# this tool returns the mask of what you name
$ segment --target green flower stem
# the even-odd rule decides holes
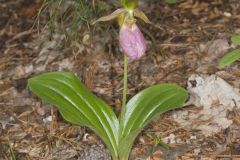
[[[122,110],[121,108],[122,112],[121,111],[122,115],[120,116],[123,116],[125,112],[126,108],[127,93],[127,78],[128,64],[128,58],[125,54],[124,57],[124,72],[123,87],[123,91],[122,106]]]
[[[124,71],[123,86],[123,92],[122,105],[121,112],[119,120],[120,121],[119,132],[119,143],[120,143],[122,139],[123,123],[122,124],[124,116],[124,115],[126,111],[126,107],[127,93],[127,79],[128,63],[128,58],[125,54],[124,57]],[[124,156],[123,155],[117,155],[119,156],[119,160],[125,160],[121,158]],[[121,148],[118,148],[119,151],[121,151]]]
[[[127,93],[127,79],[128,63],[128,58],[125,54],[124,57],[124,71],[123,86],[123,90],[122,105],[120,119],[120,130],[119,134],[120,132],[119,136],[121,136],[122,127],[123,127],[121,122],[122,122],[124,115],[126,111],[126,107]]]

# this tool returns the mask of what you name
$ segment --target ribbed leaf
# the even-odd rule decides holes
[[[227,66],[240,59],[240,49],[235,49],[237,50],[234,50],[226,54],[219,62],[220,69],[221,68],[223,68]]]
[[[182,106],[187,98],[187,92],[182,88],[174,84],[160,84],[162,85],[157,85],[148,88],[140,92],[136,95],[128,102],[126,107],[126,111],[120,124],[122,129],[120,132],[120,138],[121,136],[119,147],[119,155],[122,160],[126,159],[130,151],[135,138],[136,138],[139,133],[153,118],[157,116],[161,113],[168,111],[168,110],[178,108]]]
[[[74,74],[63,72],[51,72],[53,73],[48,73],[29,79],[28,84],[31,90],[37,95],[45,101],[56,106],[64,118],[71,123],[83,125],[88,127],[95,131],[104,141],[111,152],[114,160],[118,157],[117,149],[118,143],[118,133],[119,123],[117,117],[107,104],[97,97],[88,91],[82,83],[78,79]]]

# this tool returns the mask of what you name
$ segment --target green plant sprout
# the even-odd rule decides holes
[[[16,156],[15,155],[11,144],[10,143],[9,141],[8,144],[9,147],[8,152],[8,158],[11,160],[16,160]]]
[[[219,63],[219,67],[222,68],[223,68],[230,65],[234,62],[238,60],[240,60],[240,49],[236,49],[228,53],[222,58],[220,59]],[[231,42],[236,45],[240,45],[240,35],[235,35],[237,36],[232,36],[231,38]]]
[[[119,41],[121,50],[125,53],[124,58],[124,76],[122,109],[119,116],[116,115],[108,104],[90,92],[73,73],[63,72],[52,72],[43,74],[32,78],[28,80],[28,85],[31,91],[40,97],[44,101],[56,106],[64,119],[71,123],[88,127],[96,133],[103,140],[111,154],[113,160],[128,160],[133,144],[139,133],[156,117],[169,110],[182,107],[188,96],[186,90],[175,84],[168,84],[166,83],[152,86],[139,92],[127,102],[127,75],[128,59],[137,60],[144,56],[147,48],[143,35],[137,25],[135,17],[141,18],[143,20],[148,23],[151,23],[143,12],[136,8],[137,4],[137,0],[123,0],[121,1],[123,8],[117,10],[108,16],[103,17],[94,22],[107,21],[118,17],[120,29]]]

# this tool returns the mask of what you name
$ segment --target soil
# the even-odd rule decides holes
[[[44,103],[28,90],[27,79],[44,72],[53,71],[67,71],[74,72],[92,92],[102,98],[113,107],[114,111],[118,114],[121,107],[123,70],[123,54],[119,51],[118,40],[118,27],[114,22],[103,24],[110,26],[107,31],[102,31],[100,25],[96,27],[94,33],[87,27],[81,26],[77,33],[79,40],[74,42],[66,43],[64,34],[55,26],[53,31],[40,25],[40,32],[33,26],[37,12],[41,5],[41,0],[18,0],[12,1],[0,0],[0,128],[0,159],[10,159],[14,157],[21,160],[54,159],[102,159],[109,159],[109,154],[102,144],[101,140],[89,129],[67,123],[53,106]],[[240,0],[218,0],[214,1],[208,0],[180,0],[170,5],[158,0],[140,0],[139,6],[146,14],[152,22],[151,26],[138,20],[137,22],[147,40],[148,50],[147,55],[137,61],[130,61],[129,69],[128,99],[142,89],[152,85],[167,82],[176,83],[186,88],[189,77],[193,74],[215,75],[222,78],[234,88],[240,90],[240,61],[224,69],[218,68],[217,62],[226,52],[238,47],[231,44],[230,37],[236,34],[240,34]],[[131,155],[131,159],[147,159],[154,160],[167,159],[214,159],[235,160],[240,159],[240,108],[236,108],[228,112],[227,118],[231,119],[233,123],[226,129],[222,130],[216,134],[209,136],[204,135],[201,131],[187,127],[181,127],[173,118],[174,111],[167,112],[151,123],[142,133],[135,142]],[[199,106],[189,105],[180,110],[196,113],[200,112]],[[110,6],[105,15],[116,9],[115,0],[109,0]],[[169,144],[170,149],[160,144],[159,139]],[[47,22],[43,18],[43,23]]]

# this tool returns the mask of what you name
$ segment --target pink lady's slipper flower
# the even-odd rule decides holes
[[[135,60],[140,58],[145,54],[146,50],[146,44],[143,35],[136,24],[136,20],[135,17],[137,17],[141,19],[145,22],[150,24],[151,22],[143,12],[137,8],[134,8],[136,4],[135,1],[131,3],[129,3],[130,7],[122,8],[118,9],[111,14],[107,16],[102,17],[92,23],[93,24],[103,21],[108,21],[118,17],[119,21],[119,25],[121,26],[120,32],[119,43],[120,41],[120,46],[123,51],[130,59]]]
[[[140,58],[145,54],[146,50],[146,45],[144,37],[137,25],[134,23],[130,25],[124,24],[122,25],[120,31],[120,36],[119,38],[120,46],[123,51],[130,59],[135,60]]]

